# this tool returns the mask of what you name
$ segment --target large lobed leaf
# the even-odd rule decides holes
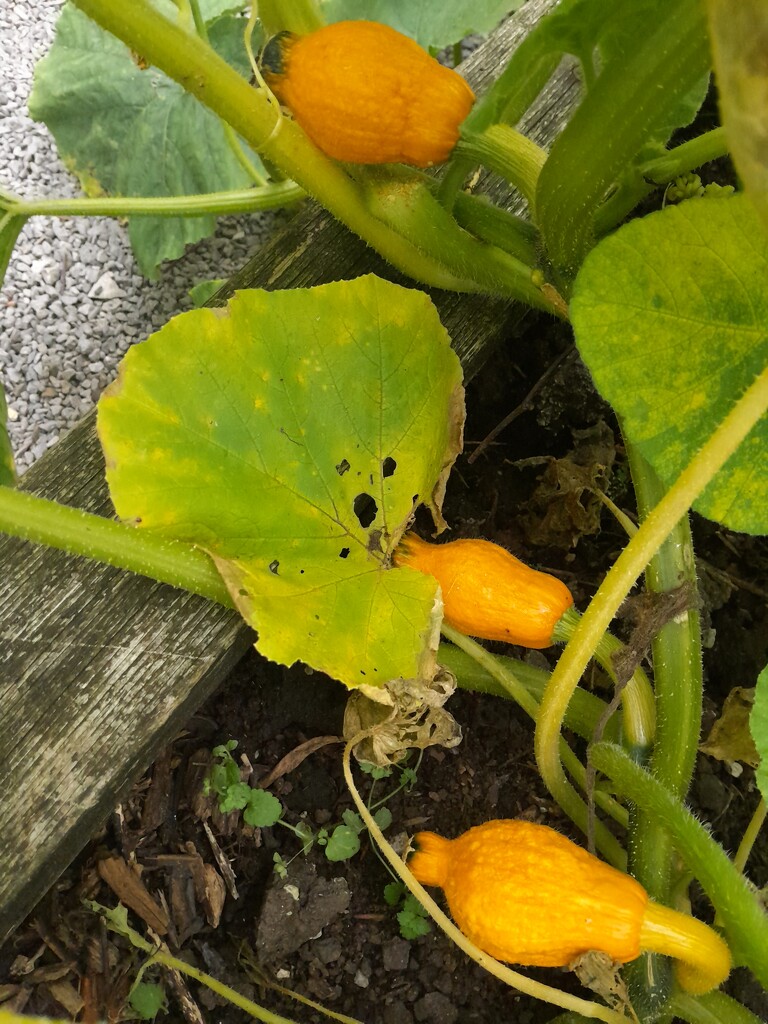
[[[413,38],[424,48],[441,49],[457,42],[470,34],[491,32],[506,14],[517,9],[523,0],[476,0],[470,5],[464,0],[421,0],[417,4],[410,0],[323,0],[322,7],[323,16],[330,22],[351,19],[362,19],[382,22]]]
[[[742,195],[726,199],[694,199],[627,224],[598,245],[587,258],[576,282],[571,309],[578,347],[600,390],[621,416],[623,429],[667,484],[671,484],[768,362],[768,240],[749,201]],[[768,533],[768,417],[762,418],[693,506],[704,515],[739,531]]]
[[[139,196],[175,196],[248,187],[251,181],[227,142],[221,120],[156,68],[142,68],[128,48],[71,5],[65,5],[57,23],[55,40],[48,55],[37,65],[29,107],[34,118],[45,122],[55,138],[62,159],[77,176],[88,195]],[[187,246],[214,232],[215,217],[160,218],[143,216],[129,219],[130,239],[142,274],[153,277],[162,261],[180,257]],[[208,27],[212,46],[244,76],[250,74],[242,41],[243,20],[227,14],[212,21]],[[234,6],[221,0],[211,1],[206,12],[211,15]],[[161,12],[173,18],[175,7],[168,0],[156,0]]]
[[[369,276],[306,290],[238,292],[225,311],[203,309],[180,315],[124,358],[119,378],[99,402],[98,426],[108,465],[107,479],[118,515],[159,533],[198,544],[213,555],[239,609],[259,633],[257,646],[268,658],[288,664],[300,660],[352,686],[418,676],[427,667],[439,624],[435,580],[410,570],[389,568],[389,556],[418,503],[439,505],[444,478],[459,449],[463,408],[460,366],[432,304],[426,295]]]

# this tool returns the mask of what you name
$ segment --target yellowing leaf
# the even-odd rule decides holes
[[[179,316],[124,358],[119,379],[99,402],[98,426],[107,461],[110,492],[119,516],[168,537],[194,542],[211,553],[244,617],[258,632],[257,648],[271,659],[288,664],[300,660],[352,686],[430,675],[439,626],[435,580],[412,571],[391,568],[389,557],[417,504],[430,504],[437,523],[445,476],[460,448],[463,405],[460,365],[428,296],[369,276],[307,290],[238,292],[225,310],[200,309]]]

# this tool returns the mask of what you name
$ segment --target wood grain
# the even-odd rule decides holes
[[[251,643],[251,634],[234,613],[164,585],[56,551],[0,536],[0,831],[0,942],[4,941],[102,823],[118,799],[226,675]],[[365,244],[309,203],[229,284],[229,290],[242,287],[286,288],[316,284],[372,272],[402,282]],[[103,464],[91,414],[55,446],[22,479],[25,490],[106,516],[113,514],[104,483]],[[431,292],[468,374],[511,332],[523,313],[512,305],[492,298]],[[462,69],[477,90],[494,74],[530,26],[555,0],[532,0],[473,54]],[[527,123],[528,133],[546,146],[560,129],[577,90],[574,74],[565,67],[556,74]]]

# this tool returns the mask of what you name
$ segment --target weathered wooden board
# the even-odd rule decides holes
[[[1,943],[87,841],[129,785],[220,682],[251,642],[250,634],[234,613],[172,588],[92,562],[0,536],[0,803],[0,939]],[[230,283],[235,287],[281,288],[310,285],[370,272],[400,280],[371,250],[316,208],[308,207]],[[23,479],[23,489],[107,516],[112,514],[103,479],[103,465],[91,414],[42,458]],[[501,301],[434,292],[433,297],[469,373],[484,354],[507,335],[521,312]],[[531,25],[555,0],[533,0],[469,59],[464,70],[479,90]],[[529,122],[529,132],[544,144],[556,136],[576,93],[573,73],[563,69],[554,79]]]

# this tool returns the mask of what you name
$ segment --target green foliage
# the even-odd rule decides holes
[[[255,827],[270,827],[276,824],[281,817],[283,810],[279,800],[272,794],[260,789],[252,789],[247,804],[244,808],[243,819],[249,825]]]
[[[158,1013],[164,1009],[165,999],[165,993],[163,987],[158,984],[139,981],[132,987],[129,997],[129,1004],[140,1020],[154,1020]]]
[[[188,294],[194,304],[197,308],[205,306],[209,299],[226,283],[226,279],[217,279],[204,280],[199,282],[189,289]]]
[[[727,0],[705,0],[710,22],[710,32],[722,118],[737,169],[746,191],[762,217],[764,229],[768,229],[768,154],[764,143],[768,133],[768,105],[765,101],[768,90],[768,68],[763,57],[768,50],[768,7],[763,0],[743,0],[735,6]]]
[[[406,939],[412,940],[431,932],[431,926],[428,913],[425,909],[413,895],[409,894],[403,899],[403,908],[397,915],[401,936]]]
[[[248,187],[252,181],[228,143],[221,120],[176,83],[154,68],[142,68],[126,46],[68,3],[60,13],[53,47],[37,66],[29,110],[34,118],[45,122],[55,138],[62,159],[78,177],[85,192],[92,196],[173,196]],[[161,261],[179,258],[187,246],[214,232],[214,216],[176,218],[144,216],[129,219],[130,238],[141,272],[153,278]],[[227,14],[208,24],[211,45],[246,78],[251,74],[242,42],[242,19]],[[175,6],[168,0],[157,1],[161,12],[175,18]],[[207,11],[233,8],[231,3],[211,3]]]
[[[602,394],[618,412],[627,438],[635,445],[667,484],[674,480],[768,360],[768,240],[752,207],[744,195],[721,199],[694,199],[631,222],[605,240],[590,254],[576,282],[571,311],[578,347]],[[768,531],[768,423],[764,417],[693,506],[701,513],[738,531],[761,533]]]
[[[554,142],[538,181],[536,201],[537,218],[548,254],[561,280],[562,287],[567,288],[594,242],[594,219],[608,192],[632,171],[634,164],[666,141],[673,127],[688,120],[702,96],[702,84],[711,64],[703,15],[698,0],[680,0],[672,6],[661,0],[644,0],[636,9],[647,14],[645,21],[640,17],[632,34],[618,31],[613,39],[604,42],[603,51],[616,56],[602,64],[595,62],[587,95]],[[588,4],[593,19],[597,20],[605,5]]]
[[[360,837],[360,830],[349,824],[343,824],[336,826],[329,837],[325,846],[325,853],[328,861],[335,862],[347,860],[356,854],[360,848]]]
[[[379,780],[390,777],[393,771],[393,765],[384,765],[380,766],[366,762],[361,762],[359,765],[360,770],[369,775],[374,780]]]
[[[205,309],[180,315],[124,358],[119,379],[99,401],[99,434],[107,457],[109,490],[119,515],[162,536],[193,542],[211,553],[245,619],[258,631],[257,649],[271,659],[288,665],[300,660],[352,686],[418,676],[427,642],[433,642],[435,581],[421,573],[389,567],[388,559],[417,503],[434,504],[442,475],[458,451],[463,406],[460,365],[428,297],[369,276],[307,290],[238,292],[224,312]]]
[[[203,790],[205,794],[213,794],[218,797],[219,809],[221,813],[228,813],[234,810],[243,810],[243,818],[246,824],[255,827],[272,827],[280,820],[282,813],[282,806],[277,798],[264,790],[252,788],[247,782],[240,781],[240,769],[230,753],[238,746],[236,740],[230,740],[225,744],[214,747],[213,754],[215,761],[204,781]]]
[[[393,881],[385,886],[383,892],[385,902],[392,908],[401,907],[396,916],[398,921],[401,936],[406,939],[412,940],[429,933],[431,929],[428,912],[400,881]]]
[[[15,243],[28,218],[24,215],[9,213],[3,214],[3,194],[0,192],[0,286],[2,286]]]
[[[768,803],[768,665],[760,674],[756,684],[754,704],[750,717],[750,729],[760,760],[756,773],[756,781],[764,800]]]
[[[442,49],[473,33],[486,33],[492,30],[506,14],[520,6],[523,0],[478,0],[470,5],[464,0],[421,0],[417,4],[411,0],[324,0],[321,11],[329,22],[351,19],[362,19],[382,22],[413,38],[426,49]]]
[[[15,468],[12,449],[6,426],[7,418],[7,405],[1,382],[0,384],[0,486],[13,486],[15,482]]]

